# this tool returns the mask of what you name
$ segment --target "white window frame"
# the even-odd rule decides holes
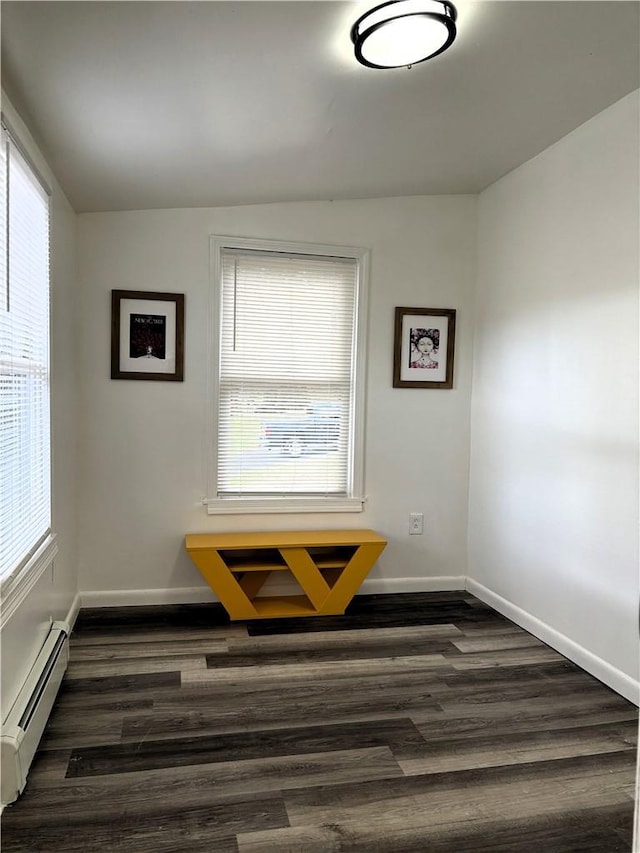
[[[203,501],[209,514],[361,512],[366,499],[364,495],[364,439],[368,298],[369,263],[370,250],[362,248],[222,236],[211,236],[210,241],[210,272],[211,276],[208,360],[208,407],[207,439],[208,457],[207,496]],[[351,446],[349,488],[347,497],[299,496],[256,498],[237,496],[218,497],[218,463],[217,454],[220,388],[219,369],[220,364],[222,297],[221,279],[222,253],[224,249],[239,249],[355,259],[357,268],[356,318],[352,362],[354,391],[352,405],[353,434]]]
[[[52,529],[53,504],[52,485],[52,449],[51,449],[49,477],[50,501],[50,527],[34,545],[19,565],[0,579],[0,629],[6,624],[27,597],[47,569],[51,567],[58,552],[58,546],[56,536]],[[6,116],[2,113],[1,124],[11,143],[20,154],[31,170],[35,179],[39,182],[48,198],[49,214],[49,246],[51,246],[51,189]],[[50,402],[51,398],[51,311],[49,311],[49,364],[48,368]],[[49,411],[49,441],[52,441],[51,401]],[[51,274],[49,269],[49,299],[51,299]],[[6,257],[2,257],[0,262],[6,263]],[[0,203],[5,204],[5,199],[0,199]],[[8,241],[5,250],[8,252]]]

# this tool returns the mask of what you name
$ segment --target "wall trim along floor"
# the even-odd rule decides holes
[[[466,579],[466,590],[559,652],[618,693],[636,705],[640,705],[640,682],[603,660],[536,617],[471,578]]]
[[[82,599],[80,593],[77,593],[74,598],[64,619],[64,620],[71,630],[73,629],[81,607],[82,605]]]
[[[81,606],[87,608],[155,605],[168,604],[185,604],[214,602],[218,600],[214,593],[206,586],[193,587],[157,589],[103,590],[81,591]],[[359,589],[359,594],[385,594],[410,592],[464,591],[466,578],[462,576],[432,577],[413,577],[386,579],[376,578],[367,578]],[[275,583],[261,594],[269,594],[278,595],[290,590],[284,585]]]

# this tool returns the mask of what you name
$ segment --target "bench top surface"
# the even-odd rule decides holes
[[[186,551],[213,549],[277,548],[290,547],[338,546],[368,544],[386,544],[387,540],[375,531],[370,529],[347,530],[278,531],[271,531],[228,533],[192,533],[185,536]]]

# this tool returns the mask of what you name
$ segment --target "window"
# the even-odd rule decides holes
[[[38,564],[44,569],[50,562],[54,552],[51,534],[49,324],[49,197],[38,176],[3,122],[0,167],[0,373],[0,572],[5,605],[7,589],[14,590],[16,579],[24,578]],[[48,560],[43,564],[45,552]]]
[[[342,247],[289,244],[212,237],[212,266],[214,282],[212,411],[213,415],[210,497],[205,501],[210,512],[311,511],[358,511],[362,509],[363,401],[365,315],[367,251]]]

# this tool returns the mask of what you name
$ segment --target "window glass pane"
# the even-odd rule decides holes
[[[8,217],[7,194],[8,190],[7,177],[8,141],[6,134],[2,130],[0,141],[0,310],[7,310],[8,306],[7,301],[8,296],[7,283],[7,235]]]
[[[345,496],[349,493],[353,434],[353,360],[357,287],[357,263],[352,259],[224,250],[222,268],[222,304],[220,364],[218,454],[218,495],[309,495]]]
[[[31,553],[50,529],[49,300],[49,212],[48,199],[27,163],[6,136],[2,147],[8,154],[3,172],[9,192],[0,192],[2,200],[2,218],[0,229],[6,237],[1,239],[3,272],[0,308],[0,496],[0,574],[4,576],[16,569]]]

